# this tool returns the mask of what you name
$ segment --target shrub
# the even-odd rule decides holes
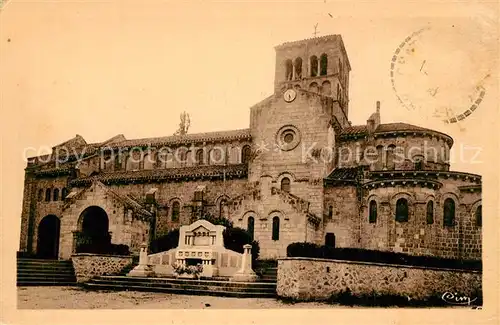
[[[320,246],[316,244],[299,242],[290,244],[287,248],[287,257],[300,257],[321,258],[342,260],[359,261],[390,264],[419,266],[428,267],[479,270],[483,269],[481,260],[462,260],[436,257],[434,256],[417,256],[387,251],[382,251],[354,248],[336,248],[325,246]]]
[[[243,246],[247,244],[252,244],[252,260],[254,261],[258,258],[260,251],[260,247],[258,242],[253,240],[248,232],[244,229],[236,227],[237,228],[226,228],[223,234],[224,244],[225,248],[235,251],[239,253],[243,253]]]
[[[151,253],[156,253],[169,250],[177,247],[178,246],[179,236],[179,229],[174,229],[169,231],[166,235],[161,236],[151,241],[150,250]]]

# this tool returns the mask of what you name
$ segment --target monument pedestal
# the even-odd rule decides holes
[[[251,245],[247,244],[243,246],[244,248],[244,252],[242,258],[242,264],[241,269],[232,276],[231,281],[240,282],[253,282],[257,281],[258,277],[252,269],[251,266],[252,259],[251,250]]]
[[[153,276],[154,272],[151,266],[152,265],[148,265],[147,246],[144,242],[141,246],[139,258],[139,265],[138,265],[127,274],[128,276],[139,277],[146,277]]]

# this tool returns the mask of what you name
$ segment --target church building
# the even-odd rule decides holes
[[[247,229],[260,245],[260,258],[285,257],[288,244],[296,242],[310,242],[338,247],[350,247],[467,259],[481,259],[481,176],[470,173],[451,171],[449,161],[453,139],[446,134],[419,126],[402,123],[381,123],[380,103],[375,104],[373,113],[364,125],[352,125],[349,119],[349,77],[351,66],[340,34],[284,43],[277,46],[274,93],[250,108],[250,123],[248,129],[127,140],[122,134],[99,143],[88,143],[79,135],[54,147],[51,155],[30,158],[25,169],[24,192],[21,220],[20,250],[48,258],[70,259],[81,239],[93,234],[110,234],[112,244],[125,244],[137,255],[141,244],[194,221],[207,213],[232,219],[234,226]]]

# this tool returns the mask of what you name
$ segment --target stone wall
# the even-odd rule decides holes
[[[124,268],[132,263],[132,256],[126,256],[110,255],[98,254],[80,253],[78,254],[73,254],[71,258],[78,283],[86,282],[94,276],[109,275],[115,275],[120,273]]]
[[[349,290],[354,295],[370,294],[374,291],[382,295],[399,295],[419,300],[425,300],[432,297],[440,297],[447,292],[454,292],[474,298],[475,294],[482,291],[482,272],[471,271],[402,266],[370,263],[308,258],[286,258],[278,260],[277,289],[277,294],[282,297],[304,300],[325,300],[336,294]]]

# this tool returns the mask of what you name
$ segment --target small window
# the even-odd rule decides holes
[[[281,190],[285,192],[290,192],[290,179],[286,177],[284,177],[281,181]]]
[[[301,79],[302,77],[302,58],[299,57],[295,59],[295,65],[294,63],[295,69],[295,79]]]
[[[122,166],[121,161],[121,153],[119,153],[115,155],[114,162],[114,170],[117,171],[121,170]]]
[[[371,200],[373,201],[370,201],[369,210],[369,223],[376,223],[377,219],[377,204],[375,200]]]
[[[39,189],[38,194],[38,198],[37,196],[38,201],[42,201],[43,197],[43,190],[41,189]]]
[[[68,194],[68,192],[67,188],[63,188],[62,191],[61,196],[61,200],[64,200]]]
[[[482,205],[480,205],[476,208],[475,215],[476,226],[481,227],[482,225]]]
[[[51,189],[46,189],[45,194],[45,201],[48,202],[51,200]]]
[[[325,76],[323,75],[327,75],[327,73],[328,59],[326,54],[322,54],[320,58],[320,75]]]
[[[285,80],[290,81],[288,80],[292,80],[293,74],[293,65],[292,60],[289,59],[285,61],[285,72],[286,70]]]
[[[172,205],[172,209],[171,220],[174,222],[179,220],[180,210],[180,203],[178,201],[174,201]]]
[[[397,200],[396,205],[396,213],[395,220],[399,222],[407,222],[408,220],[408,202],[405,198],[401,198]]]
[[[310,72],[310,76],[313,77],[318,76],[318,58],[316,56],[312,56],[310,59],[310,65],[311,69]]]
[[[335,247],[335,237],[334,233],[327,233],[325,237],[325,246],[330,247]]]
[[[429,201],[427,204],[427,208],[426,217],[427,224],[433,224],[434,222],[434,205],[433,201]]]
[[[219,214],[221,217],[224,216],[224,209],[226,205],[227,201],[226,199],[221,199],[219,203]]]
[[[333,206],[329,206],[328,213],[328,218],[331,219],[333,218]]]
[[[54,189],[53,196],[53,201],[58,201],[59,199],[59,189],[55,188],[57,189]]]
[[[272,240],[276,240],[275,241],[279,240],[280,228],[280,221],[279,217],[274,217],[272,220]]]
[[[254,217],[250,216],[248,219],[247,224],[247,230],[250,236],[252,241],[254,240],[254,224],[255,222]]]
[[[449,198],[448,198],[444,201],[443,216],[443,225],[449,227],[454,226],[455,222],[455,203],[453,199]]]
[[[204,165],[205,163],[205,157],[203,149],[199,149],[196,153],[196,164],[199,165]]]
[[[250,160],[251,150],[249,145],[245,145],[242,150],[242,154],[241,161],[243,164],[247,164]]]

